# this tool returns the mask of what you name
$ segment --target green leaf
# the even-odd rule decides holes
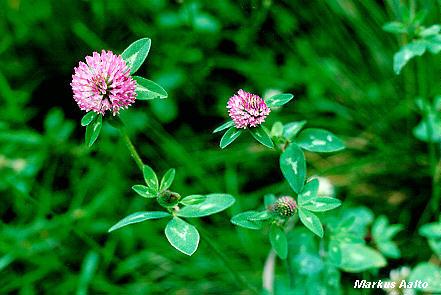
[[[174,217],[173,219],[169,221],[165,229],[165,233],[168,240],[171,245],[181,252],[185,254],[190,256],[197,250],[199,242],[200,237],[198,232],[196,228],[178,217]]]
[[[322,238],[324,233],[322,225],[319,218],[314,214],[304,209],[300,208],[299,209],[299,216],[302,223],[310,230],[315,234]]]
[[[102,116],[101,114],[97,116],[95,120],[94,120],[86,126],[85,140],[88,147],[91,147],[97,139],[100,133],[102,126]]]
[[[274,123],[271,129],[270,135],[273,137],[281,137],[283,134],[283,129],[284,127],[282,123],[278,121]]]
[[[288,140],[293,140],[300,130],[306,125],[307,121],[296,121],[298,122],[293,122],[285,124],[284,127],[283,136]]]
[[[222,211],[233,205],[235,201],[234,197],[230,195],[226,194],[208,194],[203,202],[193,205],[189,205],[184,207],[177,212],[177,216],[191,218],[202,217],[211,215]]]
[[[381,237],[385,231],[389,223],[387,217],[383,215],[378,217],[377,217],[372,226],[372,231],[371,229],[373,239],[375,240],[381,240]]]
[[[421,290],[425,293],[429,292],[434,293],[441,293],[441,268],[431,263],[423,262],[417,265],[411,272],[407,281],[408,282],[414,282],[418,280],[428,283],[428,287]],[[417,286],[413,286],[413,288],[417,288]]]
[[[435,254],[441,259],[441,239],[429,239],[428,242],[430,247]]]
[[[257,214],[251,215],[247,218],[252,221],[262,221],[267,220],[273,217],[273,214],[268,211],[263,211],[259,212],[255,213]]]
[[[216,133],[222,131],[231,127],[234,126],[234,122],[230,120],[231,121],[226,122],[220,126],[216,128],[213,132],[214,133]]]
[[[237,139],[242,132],[242,130],[241,129],[237,129],[233,126],[228,129],[221,139],[220,143],[220,147],[223,149],[230,144],[236,139]]]
[[[356,243],[358,244],[340,244],[342,259],[341,263],[339,267],[343,270],[349,272],[353,272],[355,273],[364,271],[369,269],[385,267],[386,261],[384,257],[377,251],[363,244]]]
[[[426,46],[425,43],[420,40],[418,40],[407,44],[400,48],[400,49],[394,56],[394,66],[393,64],[394,71],[397,75],[401,72],[402,68],[406,65],[409,60],[416,56],[420,56],[423,55],[426,50]]]
[[[175,175],[175,169],[171,168],[165,173],[161,181],[160,187],[160,191],[162,191],[166,190],[170,187],[173,182]]]
[[[299,146],[306,150],[314,152],[333,152],[341,150],[345,148],[345,146],[343,142],[331,132],[322,129],[314,128],[308,128],[301,132],[297,138],[296,141]]]
[[[89,111],[89,112],[85,114],[81,120],[81,124],[82,126],[86,126],[90,124],[97,116],[97,113],[93,112],[94,111]]]
[[[316,198],[317,196],[319,185],[319,181],[317,178],[313,178],[313,179],[306,183],[303,189],[299,195],[298,198],[299,206],[301,206],[306,203]]]
[[[157,196],[157,192],[151,188],[148,187],[143,185],[135,185],[131,187],[136,193],[145,198],[156,198]]]
[[[413,129],[414,136],[418,139],[425,142],[441,142],[441,116],[437,113],[431,112],[427,118],[423,118],[419,124]]]
[[[385,257],[397,259],[400,258],[401,254],[399,249],[395,244],[394,242],[385,240],[379,240],[381,241],[377,241],[376,244],[381,253],[384,254]]]
[[[328,253],[330,261],[335,265],[338,266],[341,264],[341,260],[342,260],[340,247],[338,242],[334,240],[331,240],[328,247]]]
[[[431,36],[439,34],[440,30],[441,30],[441,26],[436,24],[431,26],[427,28],[426,28],[419,33],[419,36],[424,38],[425,37]]]
[[[319,197],[309,201],[301,206],[301,208],[303,208],[313,212],[323,212],[331,210],[340,206],[342,202],[338,199],[330,197]]]
[[[157,176],[153,169],[149,166],[148,165],[144,165],[143,168],[143,173],[144,179],[148,187],[152,189],[156,192],[158,192],[159,185]]]
[[[163,99],[168,97],[168,94],[161,86],[154,82],[145,78],[137,76],[133,76],[133,77],[137,84],[136,87],[135,91],[137,94],[136,100],[151,100],[157,98]]]
[[[276,253],[281,259],[285,259],[287,258],[288,250],[288,244],[287,239],[285,233],[282,228],[281,228],[274,223],[273,223],[270,228],[269,235],[269,239],[272,246],[272,247]]]
[[[231,218],[231,223],[232,223],[238,226],[249,229],[258,230],[262,228],[262,223],[263,222],[250,220],[250,218],[254,216],[260,212],[254,211],[247,211],[239,213]]]
[[[403,229],[403,226],[400,224],[389,225],[389,222],[386,216],[383,215],[378,217],[375,221],[372,226],[372,234],[373,238],[376,242],[383,241],[388,241],[400,231]]]
[[[261,126],[257,127],[251,128],[249,130],[253,137],[259,142],[265,146],[270,147],[268,148],[273,148],[274,146],[273,142],[271,138],[264,128]]]
[[[394,224],[389,226],[388,226],[384,233],[383,232],[384,239],[390,239],[394,237],[399,231],[403,230],[404,226],[401,224]]]
[[[419,230],[419,234],[427,238],[432,239],[436,239],[441,238],[441,222],[436,222],[438,223],[431,223],[423,225]]]
[[[138,40],[133,43],[126,49],[125,49],[121,55],[122,58],[130,69],[130,74],[134,74],[140,67],[142,65],[148,54],[151,46],[151,40],[148,38],[144,38]]]
[[[283,93],[285,94],[279,94],[275,95],[270,98],[269,97],[266,101],[267,106],[271,108],[274,107],[278,107],[282,106],[287,103],[294,98],[294,95],[287,93]]]
[[[407,33],[407,29],[403,23],[399,22],[388,22],[390,23],[386,23],[383,27],[383,30],[390,33],[397,33],[395,34],[403,33]]]
[[[309,279],[314,277],[314,275],[319,275],[323,269],[325,265],[322,259],[318,254],[314,254],[307,251],[300,251],[300,253],[294,255],[291,262],[294,270],[296,271],[294,272],[306,277],[307,275],[309,284],[312,281]],[[306,292],[304,294],[320,294],[323,292]],[[312,286],[308,290],[314,290]],[[324,294],[329,294],[325,292]]]
[[[138,223],[147,220],[154,219],[158,219],[170,216],[170,214],[166,212],[158,211],[155,211],[151,212],[137,212],[130,215],[124,218],[114,225],[107,231],[110,232],[133,223]]]
[[[304,155],[302,150],[295,143],[291,143],[282,154],[280,158],[280,167],[283,174],[285,178],[288,182],[291,187],[296,193],[300,193],[303,188],[306,176],[306,163]]]
[[[441,35],[437,34],[438,35],[430,35],[425,37],[423,41],[426,46],[428,51],[429,51],[433,54],[438,54],[441,50]]]
[[[193,205],[201,203],[205,201],[206,200],[206,196],[202,195],[190,195],[185,197],[179,202],[185,205]]]

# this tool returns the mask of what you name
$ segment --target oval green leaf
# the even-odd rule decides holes
[[[193,218],[200,217],[208,216],[222,211],[233,205],[236,199],[232,196],[227,194],[210,194],[206,196],[205,200],[201,203],[193,205],[189,205],[184,207],[177,212],[177,215],[181,217]]]
[[[432,239],[441,239],[441,222],[436,222],[438,223],[431,223],[423,225],[419,230],[419,234],[427,238]]]
[[[283,134],[284,137],[289,140],[293,140],[300,130],[306,125],[307,121],[303,120],[304,121],[299,121],[288,123],[284,125]]]
[[[183,253],[190,256],[197,250],[200,238],[199,234],[197,230],[194,226],[189,224],[183,220],[175,216],[173,219],[169,221],[165,229],[165,233],[168,240],[171,245],[178,250]]]
[[[411,272],[409,277],[407,281],[410,282],[414,282],[418,280],[428,283],[428,287],[423,289],[416,287],[414,288],[420,289],[423,293],[430,292],[434,294],[438,294],[441,293],[441,268],[434,264],[426,262],[422,262],[417,265]]]
[[[81,124],[82,126],[86,126],[90,124],[97,116],[97,113],[93,112],[94,111],[89,111],[89,112],[85,114],[81,120]]]
[[[331,132],[322,129],[314,128],[308,128],[301,132],[297,138],[296,143],[301,147],[306,150],[314,152],[333,152],[341,150],[345,148],[345,146],[343,142]]]
[[[88,147],[91,147],[97,139],[100,133],[102,126],[102,116],[101,114],[97,116],[95,120],[94,120],[86,126],[85,140]]]
[[[299,195],[298,197],[298,201],[300,206],[316,198],[317,196],[319,185],[319,181],[317,178],[313,178],[313,179],[306,183],[303,189]]]
[[[151,212],[137,212],[130,215],[124,218],[114,225],[107,231],[110,232],[133,223],[138,223],[147,220],[154,219],[158,219],[170,216],[170,214],[166,212],[158,211],[155,211]]]
[[[233,126],[228,129],[221,139],[220,143],[220,147],[223,149],[230,144],[236,139],[237,139],[242,132],[242,130],[241,129],[237,129]]]
[[[168,94],[161,86],[154,82],[145,78],[137,76],[132,77],[134,78],[137,84],[136,87],[135,91],[137,95],[136,99],[139,100],[151,100],[157,98],[163,99],[168,97]]]
[[[306,163],[303,151],[294,143],[291,143],[287,148],[282,154],[280,158],[280,168],[285,178],[288,182],[291,187],[296,193],[300,193],[303,188],[306,176]]]
[[[161,181],[160,187],[160,191],[162,191],[166,190],[170,187],[173,182],[175,175],[176,172],[175,169],[171,168],[165,173]]]
[[[267,106],[271,108],[272,107],[278,107],[282,106],[287,103],[294,98],[294,95],[287,93],[282,93],[284,94],[279,94],[275,95],[270,98],[269,97],[266,101]]]
[[[205,201],[206,197],[207,196],[199,195],[191,195],[184,197],[180,202],[181,204],[188,205],[193,205],[201,203]]]
[[[281,259],[285,259],[287,258],[288,250],[288,244],[287,239],[285,233],[282,228],[273,223],[271,226],[269,233],[269,239],[272,246],[272,247],[276,253]]]
[[[143,63],[147,56],[151,46],[151,39],[147,38],[143,38],[138,40],[134,42],[126,49],[125,49],[121,55],[122,58],[130,69],[130,74],[134,74],[140,67]]]
[[[301,204],[301,208],[303,208],[313,212],[323,212],[331,210],[340,206],[342,202],[338,199],[330,197],[319,197],[314,199],[313,199],[302,205]]]
[[[132,186],[132,188],[137,194],[145,198],[156,198],[157,196],[157,194],[153,189],[143,185],[136,185]]]
[[[342,260],[340,247],[338,242],[335,240],[331,240],[329,243],[328,249],[328,253],[330,262],[336,266],[340,265]]]
[[[323,231],[323,227],[321,223],[319,218],[314,214],[304,209],[300,208],[299,209],[299,216],[302,223],[310,230],[315,234],[322,238],[324,233]]]
[[[414,57],[423,55],[426,50],[426,45],[423,40],[417,40],[409,43],[401,47],[399,51],[394,55],[393,62],[393,67],[395,74],[399,74],[404,66]]]
[[[253,217],[260,212],[254,211],[246,211],[240,213],[236,215],[231,218],[231,223],[238,226],[249,229],[258,230],[262,228],[262,222],[249,219]]]
[[[153,169],[149,166],[148,165],[144,165],[143,168],[143,173],[144,179],[148,187],[152,189],[156,192],[158,191],[159,185],[157,176]]]
[[[270,147],[268,148],[273,148],[274,146],[273,142],[270,136],[262,126],[258,126],[260,127],[250,128],[249,130],[253,137],[259,142],[265,146]]]
[[[344,243],[340,244],[341,258],[341,262],[339,267],[345,271],[350,272],[361,272],[369,269],[376,268],[380,268],[386,265],[386,261],[384,257],[377,251],[363,244],[358,243],[356,244],[348,244]]]
[[[216,128],[213,132],[214,133],[216,133],[222,131],[231,127],[234,126],[234,122],[233,121],[229,121],[225,123]]]

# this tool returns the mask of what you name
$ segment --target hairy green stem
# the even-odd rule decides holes
[[[120,131],[122,138],[124,141],[132,157],[142,172],[143,168],[144,164],[131,140],[128,135],[124,128],[120,128]]]
[[[250,284],[246,280],[244,277],[233,268],[228,259],[217,247],[209,236],[208,232],[202,229],[198,228],[198,230],[202,233],[201,236],[204,241],[213,252],[223,263],[235,279],[238,285],[242,287],[245,290],[250,290],[256,294],[259,294],[255,288]]]

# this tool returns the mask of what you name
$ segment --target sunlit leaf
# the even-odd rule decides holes
[[[220,147],[223,149],[224,148],[230,144],[236,139],[237,139],[242,132],[242,130],[241,129],[237,129],[234,127],[230,127],[226,132],[221,139],[220,143]]]
[[[137,94],[136,100],[149,100],[157,98],[163,99],[168,97],[168,93],[158,84],[152,81],[142,77],[136,76],[132,77],[135,79],[137,85],[135,90]]]
[[[333,152],[341,150],[345,148],[344,143],[337,137],[332,133],[326,130],[315,128],[309,128],[302,131],[298,136],[296,140],[297,144],[304,149],[314,152]]]
[[[110,232],[125,226],[132,224],[141,222],[147,220],[154,219],[158,219],[170,216],[170,214],[166,212],[158,211],[147,212],[149,211],[145,212],[137,212],[130,215],[124,218],[114,225],[108,230]]]
[[[175,175],[176,172],[175,169],[171,168],[165,173],[161,181],[160,186],[160,191],[162,191],[166,190],[170,187],[173,182]]]
[[[273,148],[274,146],[273,142],[270,136],[262,126],[258,126],[260,127],[250,128],[249,130],[253,137],[258,141],[265,146],[270,147],[268,148]]]
[[[178,217],[174,217],[173,219],[169,221],[165,229],[165,233],[168,240],[171,245],[181,252],[185,254],[190,256],[197,250],[199,242],[200,237],[198,232],[196,228]]]
[[[270,228],[269,235],[270,242],[272,246],[272,247],[276,253],[281,259],[285,259],[287,258],[288,250],[288,244],[287,239],[285,233],[282,228],[277,225],[273,223]]]
[[[177,213],[178,216],[183,217],[191,218],[200,217],[211,215],[222,211],[233,205],[235,201],[234,197],[230,195],[226,194],[207,194],[204,201],[200,203],[186,206],[180,209]]]
[[[151,46],[151,40],[148,38],[144,38],[138,40],[134,42],[125,49],[121,55],[122,58],[130,69],[130,74],[134,74],[140,67],[143,63],[147,56]]]
[[[285,178],[288,182],[291,187],[296,193],[300,193],[303,188],[306,176],[306,163],[304,155],[302,150],[295,143],[291,143],[282,154],[280,158],[280,167],[283,174]]]

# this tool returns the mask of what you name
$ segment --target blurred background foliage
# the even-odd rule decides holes
[[[203,219],[199,226],[210,232],[236,267],[253,285],[260,286],[262,266],[270,248],[265,236],[233,227],[228,220],[234,213],[258,207],[265,193],[283,194],[290,191],[279,170],[277,153],[264,148],[245,136],[222,152],[218,147],[219,138],[210,132],[227,118],[226,101],[239,88],[266,96],[277,91],[294,93],[296,98],[281,111],[274,110],[269,122],[307,120],[310,127],[324,127],[344,139],[348,148],[344,152],[328,155],[307,154],[309,173],[328,177],[336,187],[338,197],[348,206],[366,206],[376,215],[387,214],[391,223],[401,223],[406,228],[396,237],[403,256],[381,269],[377,278],[387,277],[391,269],[429,259],[431,253],[425,240],[418,235],[419,218],[430,197],[431,179],[426,145],[413,137],[412,130],[420,120],[414,98],[420,94],[430,98],[439,94],[440,56],[428,54],[418,58],[425,66],[416,78],[416,63],[412,59],[399,76],[393,73],[393,55],[405,41],[382,30],[384,23],[402,18],[400,1],[367,1],[345,0],[313,1],[187,1],[152,0],[106,1],[0,0],[0,275],[0,293],[30,294],[45,293],[110,293],[157,294],[161,292],[177,294],[249,294],[237,289],[233,279],[202,241],[194,257],[186,257],[171,248],[162,233],[163,221],[145,222],[108,235],[106,230],[118,220],[132,212],[153,209],[153,203],[148,203],[130,190],[131,185],[142,182],[142,177],[114,128],[106,123],[98,141],[90,151],[83,142],[84,131],[78,122],[83,115],[73,100],[69,83],[75,65],[94,50],[109,49],[119,53],[134,40],[144,37],[152,38],[152,49],[139,74],[157,81],[169,92],[169,99],[139,102],[121,115],[145,161],[161,174],[171,167],[178,169],[173,189],[183,194],[223,192],[235,195],[238,203],[226,212]],[[417,8],[425,12],[425,22],[429,25],[439,21],[440,3],[436,1],[415,1]],[[359,275],[342,274],[342,290],[349,290]]]

